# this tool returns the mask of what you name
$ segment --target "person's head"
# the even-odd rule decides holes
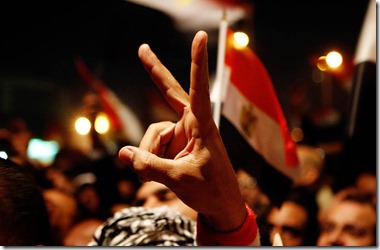
[[[7,153],[9,159],[21,166],[27,164],[28,160],[27,153],[28,144],[32,136],[32,134],[29,129],[27,124],[23,118],[16,117],[12,117],[8,120],[5,128],[0,129],[0,138],[2,143],[6,143]]]
[[[319,217],[320,223],[320,234],[316,244],[319,246],[372,246],[376,245],[376,209],[373,203],[371,194],[362,192],[355,189],[350,189],[342,195],[338,193],[330,206],[323,211],[322,212]]]
[[[101,220],[96,218],[88,218],[90,219],[85,219],[78,222],[73,225],[68,232],[64,238],[63,243],[64,246],[87,246],[87,245],[93,238],[94,233],[96,230],[104,221]]]
[[[50,224],[52,228],[52,234],[55,244],[62,244],[62,240],[76,220],[78,215],[78,210],[76,201],[73,195],[64,192],[64,191],[57,189],[54,188],[50,189],[43,190],[43,194],[48,212]]]
[[[317,215],[318,207],[313,195],[309,193],[304,187],[299,187],[291,190],[289,195],[280,207],[273,207],[268,214],[267,219],[270,240],[273,244],[274,234],[279,233],[282,239],[284,246],[311,246],[315,245],[317,227]]]
[[[196,222],[193,220],[166,206],[162,206],[151,208],[139,206],[134,206],[120,210],[115,213],[96,229],[92,239],[86,246],[151,246],[194,246],[196,233]]]
[[[367,192],[371,194],[372,194],[372,198],[373,204],[376,204],[377,198],[377,182],[376,173],[364,172],[358,175],[355,182],[355,185],[358,189],[364,191],[362,192]]]
[[[167,206],[176,211],[196,221],[197,216],[197,212],[182,202],[176,195],[176,194],[169,189],[164,185],[158,182],[150,181],[151,182],[146,182],[142,184],[142,185],[138,190],[136,194],[136,199],[134,202],[134,206],[141,206],[151,208],[163,206]]]
[[[50,182],[52,187],[62,190],[69,193],[75,193],[75,190],[79,184],[75,182],[80,181],[84,178],[80,178],[81,174],[89,172],[92,168],[92,163],[88,157],[82,152],[77,149],[68,147],[62,147],[59,151],[55,157],[52,165],[48,168],[46,173],[46,177]]]
[[[268,197],[261,190],[257,183],[256,179],[246,171],[242,169],[237,169],[236,174],[241,194],[245,202],[254,210],[256,215],[260,216],[266,212],[268,207],[270,207],[270,201]]]
[[[26,246],[47,245],[51,245],[51,240],[49,220],[44,200],[39,186],[35,183],[33,178],[26,173],[24,169],[8,160],[0,159],[0,241],[0,245],[5,246]]]
[[[100,198],[99,194],[94,183],[86,183],[77,188],[76,195],[77,202],[79,207],[82,212],[83,213],[94,216],[98,213],[101,207]]]

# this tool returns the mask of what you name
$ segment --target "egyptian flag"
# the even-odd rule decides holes
[[[377,159],[376,160],[377,152],[377,109],[376,97],[377,92],[376,73],[376,2],[375,0],[369,0],[368,7],[363,23],[357,45],[354,61],[355,72],[350,101],[350,111],[348,119],[345,146],[342,158],[342,165],[340,168],[341,173],[348,177],[345,183],[341,183],[345,180],[338,179],[339,185],[346,186],[353,183],[356,176],[361,172],[367,172],[376,173]]]
[[[224,71],[226,72],[227,87],[221,114],[227,119],[221,119],[220,131],[234,166],[245,169],[256,178],[259,186],[268,196],[274,204],[279,204],[289,189],[294,179],[298,177],[300,170],[298,158],[296,152],[296,146],[290,135],[287,124],[270,77],[263,64],[254,52],[248,47],[237,48],[234,44],[233,31],[228,29],[227,34]]]
[[[115,131],[119,132],[123,139],[135,145],[138,145],[143,136],[144,132],[143,127],[140,121],[134,112],[125,104],[124,104],[112,90],[100,80],[95,77],[88,68],[82,59],[76,57],[75,65],[78,71],[82,78],[86,83],[91,88],[96,91],[99,96],[100,100],[103,110],[106,114],[110,120],[111,125],[115,130]]]

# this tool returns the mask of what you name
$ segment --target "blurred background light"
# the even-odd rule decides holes
[[[340,66],[342,64],[343,60],[342,55],[339,53],[335,51],[331,51],[333,52],[328,53],[326,57],[326,61],[328,66],[331,68],[336,68]]]
[[[291,137],[293,141],[297,143],[303,140],[304,137],[304,133],[302,129],[297,127],[291,130]]]
[[[5,159],[9,158],[8,157],[7,153],[4,151],[0,151],[0,158]]]
[[[84,117],[81,117],[77,119],[75,123],[75,128],[78,134],[84,135],[88,134],[91,128],[91,123],[88,119]]]
[[[48,166],[53,163],[54,159],[60,148],[59,143],[55,141],[47,141],[37,138],[33,138],[29,141],[27,151],[27,155],[30,159],[38,161],[38,162],[44,166]]]
[[[317,65],[318,69],[322,71],[326,71],[328,67],[326,60],[326,56],[321,56],[318,58]]]
[[[104,134],[108,132],[110,127],[110,124],[107,116],[103,113],[99,113],[97,117],[96,118],[94,126],[96,132],[98,132],[100,134]]]
[[[247,46],[249,42],[249,38],[247,34],[243,32],[235,32],[233,36],[234,38],[234,46],[239,49],[243,48]]]

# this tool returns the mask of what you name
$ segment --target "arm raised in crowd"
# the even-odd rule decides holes
[[[258,244],[258,233],[254,214],[246,205],[240,193],[235,173],[217,128],[212,117],[209,89],[208,56],[207,51],[207,35],[204,31],[200,31],[195,35],[192,45],[190,87],[189,94],[185,92],[170,72],[159,60],[147,44],[141,45],[138,52],[141,61],[147,71],[168,102],[179,115],[179,120],[175,122],[161,122],[150,125],[138,147],[128,146],[123,147],[119,153],[120,160],[130,164],[143,181],[157,181],[167,186],[185,203],[198,212],[197,235],[198,243],[202,245],[241,245]]]

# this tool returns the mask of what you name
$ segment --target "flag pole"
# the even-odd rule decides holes
[[[227,10],[223,9],[223,14],[222,19],[220,23],[219,29],[218,46],[217,57],[217,61],[216,76],[213,88],[216,90],[215,95],[211,97],[213,97],[213,115],[214,121],[218,129],[220,125],[221,109],[222,103],[222,97],[224,81],[223,77],[224,73],[225,55],[226,45],[227,31],[228,23],[226,17],[226,11]]]

